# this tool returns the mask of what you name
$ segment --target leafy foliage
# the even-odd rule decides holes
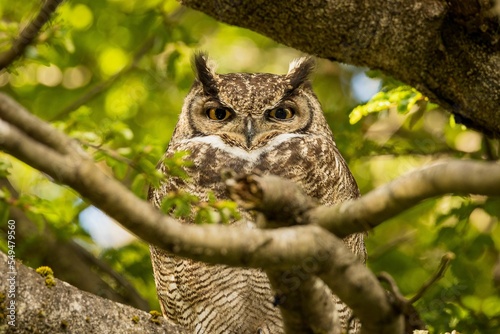
[[[166,195],[161,206],[161,210],[165,213],[170,214],[178,218],[189,218],[197,224],[209,223],[210,224],[222,223],[226,224],[240,218],[237,205],[235,202],[227,200],[218,200],[211,191],[207,195],[207,200],[203,201],[198,197],[181,190],[175,192],[171,192]]]
[[[399,113],[406,114],[410,112],[415,105],[420,102],[418,109],[420,109],[427,104],[427,100],[422,94],[412,87],[400,84],[395,86],[389,85],[384,87],[381,91],[377,93],[365,104],[355,107],[350,114],[349,119],[350,123],[354,124],[360,121],[365,116],[371,113],[375,113],[385,111],[391,108],[395,108]]]
[[[220,63],[219,72],[237,71],[286,72],[289,61],[300,54],[253,32],[221,24],[202,14],[182,8],[174,1],[79,0],[64,3],[22,58],[0,74],[0,90],[12,96],[35,114],[46,120],[80,142],[104,171],[118,179],[140,197],[145,198],[148,185],[159,186],[164,177],[154,169],[161,158],[173,130],[185,96],[193,80],[190,59],[195,50],[205,50]],[[387,271],[395,278],[404,294],[411,297],[436,268],[443,253],[452,252],[457,256],[445,276],[416,305],[424,319],[435,333],[455,328],[467,333],[496,333],[500,331],[500,296],[491,283],[491,270],[500,250],[499,198],[446,196],[424,202],[381,226],[367,238],[369,256],[368,265],[376,272]],[[499,144],[453,122],[445,112],[431,103],[415,89],[371,71],[369,75],[381,78],[383,89],[361,107],[353,94],[353,77],[365,70],[319,60],[313,83],[339,147],[348,162],[363,194],[416,167],[447,157],[460,157],[466,159],[499,159]],[[9,204],[21,208],[40,226],[48,225],[62,237],[76,239],[117,271],[124,274],[150,302],[153,308],[157,306],[147,245],[139,241],[109,249],[96,245],[81,226],[81,212],[89,206],[72,191],[51,182],[43,175],[5,154],[0,154],[0,177],[7,176],[20,195],[14,199],[4,188],[0,192],[0,217],[5,224]],[[217,200],[208,193],[206,202],[187,193],[170,193],[161,208],[179,217],[194,215],[197,222],[224,223],[235,217],[236,209],[233,202]],[[8,0],[0,0],[0,51],[7,50],[18,33],[37,12],[40,2],[32,0],[19,2],[13,7]],[[182,169],[190,166],[183,153],[164,161],[173,177],[186,177]],[[0,248],[5,249],[5,237],[1,237]],[[37,254],[23,254],[28,259],[36,258]]]

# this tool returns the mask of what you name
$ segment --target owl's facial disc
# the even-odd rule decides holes
[[[274,138],[282,134],[302,134],[307,131],[312,123],[314,109],[311,105],[315,100],[308,78],[315,62],[310,58],[301,58],[291,63],[287,75],[280,75],[264,73],[239,73],[217,74],[205,54],[197,54],[194,62],[197,78],[190,95],[194,98],[186,105],[187,115],[187,121],[191,127],[190,136],[195,137],[218,136],[227,147],[238,147],[248,152],[264,147]]]

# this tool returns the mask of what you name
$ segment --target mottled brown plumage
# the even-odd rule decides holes
[[[227,194],[221,178],[221,171],[228,168],[238,173],[250,173],[254,171],[276,175],[295,181],[309,195],[316,198],[323,204],[332,204],[358,197],[359,193],[355,182],[344,160],[338,151],[320,105],[311,88],[308,77],[313,67],[313,59],[301,58],[291,63],[287,75],[235,73],[217,75],[204,54],[195,56],[197,78],[185,101],[176,129],[165,155],[169,156],[178,151],[190,151],[188,159],[193,161],[193,166],[185,169],[191,179],[170,178],[157,189],[150,189],[149,200],[158,207],[167,193],[178,190],[184,190],[206,200],[207,191],[211,191],[219,198],[226,198]],[[179,258],[151,246],[152,259],[158,294],[164,315],[169,319],[197,333],[283,333],[279,308],[273,305],[274,298],[266,275],[261,270],[214,266]],[[344,241],[364,262],[365,250],[362,235],[352,235]],[[251,215],[243,213],[241,221],[233,223],[232,227],[241,229],[254,228]],[[350,315],[350,310],[337,300],[337,307],[344,327]],[[350,333],[357,333],[360,325],[355,321]],[[166,167],[160,163],[159,170],[166,174]]]

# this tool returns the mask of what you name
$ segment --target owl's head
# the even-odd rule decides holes
[[[250,151],[264,146],[275,137],[284,134],[326,133],[330,133],[317,99],[311,88],[309,77],[314,67],[314,60],[310,57],[299,58],[291,62],[288,73],[284,75],[261,73],[239,73],[217,74],[213,63],[203,52],[194,56],[194,64],[196,79],[185,102],[173,139],[180,138],[186,139],[218,136],[227,145]]]

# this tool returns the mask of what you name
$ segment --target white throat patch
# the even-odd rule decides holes
[[[226,144],[219,136],[213,135],[206,136],[202,137],[198,137],[187,139],[180,141],[183,143],[204,143],[228,153],[233,156],[247,161],[253,163],[257,161],[261,155],[270,151],[284,142],[288,141],[289,139],[303,137],[306,135],[302,134],[291,134],[287,133],[285,134],[281,134],[273,138],[269,141],[267,145],[251,151],[247,151],[239,147],[231,146]]]

